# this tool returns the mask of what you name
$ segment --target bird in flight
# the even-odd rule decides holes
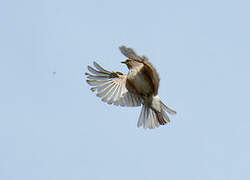
[[[176,111],[169,107],[163,103],[158,95],[158,91],[160,78],[156,70],[153,66],[148,60],[146,56],[138,56],[132,48],[128,48],[125,46],[120,46],[119,48],[122,54],[128,58],[126,60],[121,62],[127,65],[129,70],[127,75],[120,72],[110,71],[105,69],[100,65],[96,62],[92,62],[95,68],[88,66],[89,72],[85,73],[87,77],[87,83],[91,86],[91,90],[96,93],[97,96],[101,98],[101,100],[109,104],[113,104],[119,106],[124,106],[131,107],[142,106],[141,112],[139,118],[137,125],[138,127],[143,126],[146,130],[147,128],[151,129],[155,128],[170,122],[170,120],[167,113],[172,114],[176,114]]]

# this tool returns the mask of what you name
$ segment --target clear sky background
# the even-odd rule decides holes
[[[140,179],[177,180],[181,179],[194,180],[250,180],[250,174],[250,22],[249,1],[238,0],[233,1],[229,0],[189,1],[182,0],[172,1],[138,1],[128,0],[124,1],[46,0],[42,1],[24,0],[11,0],[0,2],[0,114],[0,180],[69,180],[117,180]],[[125,58],[118,50],[119,45],[126,45],[135,49],[138,54],[146,54],[159,72],[161,79],[159,94],[162,100],[178,111],[177,116],[171,116],[171,123],[154,130],[145,130],[136,126],[141,107],[127,108],[108,105],[100,101],[89,89],[84,76],[87,66],[95,60],[108,69],[127,73],[127,68],[119,62]]]

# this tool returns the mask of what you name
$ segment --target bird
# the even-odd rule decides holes
[[[114,71],[110,71],[104,68],[99,64],[95,60],[93,63],[94,67],[89,66],[87,67],[89,72],[85,73],[87,79],[87,83],[91,86],[90,91],[96,92],[96,96],[101,98],[102,101],[108,104],[112,104],[118,106],[136,107],[142,105],[142,107],[137,124],[137,128],[142,126],[145,129],[152,129],[166,124],[170,122],[168,114],[176,114],[176,111],[163,103],[158,94],[159,85],[160,79],[158,74],[156,70],[152,64],[151,64],[146,56],[139,56],[134,50],[123,45],[119,47],[121,52],[126,58],[122,63],[126,65],[128,69],[128,74],[123,74],[122,72]]]

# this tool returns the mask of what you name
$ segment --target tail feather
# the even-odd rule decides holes
[[[147,128],[151,129],[157,127],[161,126],[160,125],[160,124],[158,120],[156,112],[151,108],[149,106],[145,105],[143,105],[139,118],[137,125],[137,127],[143,126],[146,130]]]
[[[137,123],[137,127],[138,127],[142,126],[145,122],[146,117],[145,116],[145,107],[143,104],[140,114],[139,119]]]
[[[160,104],[161,102],[161,106],[163,110],[164,111],[168,112],[170,114],[176,114],[176,111],[172,109],[166,105],[161,101]]]
[[[137,127],[143,126],[146,130],[147,128],[151,129],[155,128],[170,122],[170,120],[167,114],[167,113],[172,114],[176,114],[176,111],[170,108],[163,103],[158,96],[155,98],[153,98],[153,100],[152,105],[146,105],[144,104],[141,111],[137,125]]]
[[[166,112],[164,111],[162,111],[162,114],[164,119],[168,124],[170,121],[170,120]]]
[[[161,125],[163,125],[167,123],[165,116],[164,117],[163,112],[156,112],[157,117],[158,121],[160,124]]]

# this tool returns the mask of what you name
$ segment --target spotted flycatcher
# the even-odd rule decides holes
[[[97,92],[96,95],[101,98],[101,100],[107,103],[116,105],[133,107],[142,105],[142,108],[137,125],[138,127],[142,126],[146,129],[149,128],[151,129],[165,124],[171,121],[166,113],[172,114],[176,114],[176,111],[172,109],[163,103],[158,95],[158,91],[160,78],[156,70],[153,66],[148,60],[146,56],[138,56],[133,49],[122,46],[121,45],[120,50],[127,58],[124,62],[123,60],[122,63],[126,64],[129,70],[128,74],[124,74],[120,72],[109,71],[105,69],[97,63],[95,61],[93,64],[95,68],[88,66],[89,73],[85,73],[87,76],[87,83],[92,86],[91,90]]]

